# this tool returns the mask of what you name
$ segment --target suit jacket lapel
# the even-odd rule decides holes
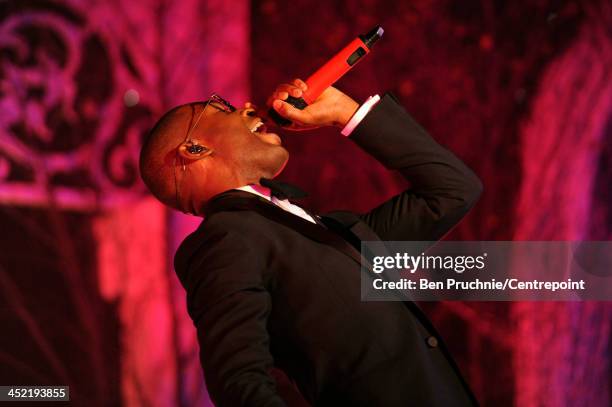
[[[360,251],[338,234],[337,227],[332,227],[328,230],[320,226],[312,223],[280,208],[263,198],[245,191],[232,190],[221,194],[215,197],[206,205],[205,210],[206,216],[210,216],[216,212],[224,211],[247,210],[252,210],[273,221],[280,223],[293,229],[307,237],[318,242],[331,246],[351,258],[359,264],[363,264],[370,269],[369,261],[363,261]],[[326,226],[330,226],[324,217],[321,219]]]

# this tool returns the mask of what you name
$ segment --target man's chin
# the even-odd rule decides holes
[[[282,141],[279,135],[275,133],[257,133],[258,137],[268,144],[271,144],[280,146],[282,143]]]
[[[254,171],[250,173],[258,180],[262,177],[270,179],[274,178],[280,174],[284,170],[289,158],[289,152],[281,145],[271,145],[261,150],[257,156],[256,161],[252,161],[250,166]]]

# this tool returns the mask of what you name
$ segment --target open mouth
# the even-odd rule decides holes
[[[260,121],[258,122],[249,130],[253,133],[265,133],[267,132],[267,128],[265,124],[262,122]]]
[[[281,145],[282,141],[279,135],[274,133],[267,133],[267,126],[261,121],[257,121],[250,129],[251,132],[267,143],[277,145]]]

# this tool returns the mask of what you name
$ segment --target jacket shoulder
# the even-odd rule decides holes
[[[223,211],[215,213],[204,220],[195,231],[188,235],[179,246],[174,257],[174,267],[180,279],[181,275],[185,273],[194,256],[218,249],[221,245],[229,247],[231,246],[242,247],[247,245],[246,243],[249,239],[257,237],[257,243],[260,248],[266,240],[262,238],[263,232],[261,226],[262,218],[259,214],[249,211]]]

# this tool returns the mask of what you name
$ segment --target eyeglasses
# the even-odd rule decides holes
[[[202,117],[207,107],[211,106],[219,110],[227,113],[231,113],[237,110],[231,103],[215,93],[213,93],[205,103],[201,111],[198,115],[192,127],[188,131],[185,138],[181,144],[189,144],[187,148],[190,153],[200,153],[206,149],[206,147],[200,145],[195,141],[191,139],[191,135]],[[175,188],[175,195],[176,203],[179,204],[179,191],[176,173],[177,160],[180,159],[182,171],[186,170],[185,160],[181,155],[180,157],[178,146],[175,153],[173,165]]]
[[[189,139],[191,134],[199,122],[204,112],[209,105],[219,110],[227,113],[231,113],[237,110],[232,104],[217,94],[213,93],[206,102],[203,108],[199,114],[193,126],[189,130],[183,143],[187,143],[188,142],[193,144],[193,140]]]

